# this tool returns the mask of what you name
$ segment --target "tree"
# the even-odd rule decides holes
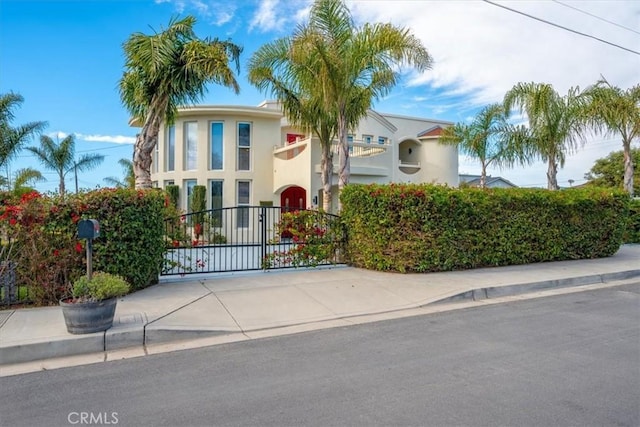
[[[118,188],[135,188],[135,175],[134,173],[133,162],[128,159],[122,158],[117,161],[123,169],[124,173],[124,177],[122,181],[117,178],[113,177],[107,177],[103,179],[108,185]]]
[[[250,82],[260,90],[269,93],[279,101],[290,123],[301,128],[306,132],[310,131],[318,137],[321,148],[321,179],[323,191],[323,210],[331,213],[333,160],[331,151],[333,140],[336,135],[337,123],[335,115],[324,109],[321,97],[322,87],[314,72],[306,64],[307,57],[299,49],[294,56],[293,45],[300,36],[298,29],[293,36],[280,39],[262,46],[251,57],[248,68]]]
[[[590,171],[586,174],[584,178],[589,180],[588,185],[607,187],[624,188],[624,181],[625,177],[626,163],[623,161],[625,157],[623,150],[610,153],[607,157],[596,160]],[[632,167],[636,168],[640,167],[640,148],[632,148],[630,151],[630,157],[632,161]],[[640,193],[640,175],[633,176],[633,189],[636,194]]]
[[[123,46],[125,57],[125,71],[119,83],[120,96],[123,103],[135,119],[143,126],[137,137],[134,148],[133,163],[137,188],[151,188],[150,168],[152,160],[152,153],[156,145],[161,122],[170,125],[174,123],[178,106],[189,103],[197,103],[206,92],[206,84],[211,83],[221,84],[239,93],[239,86],[228,63],[234,62],[239,72],[239,56],[242,49],[229,41],[208,38],[200,39],[194,34],[193,27],[196,21],[194,17],[190,16],[180,20],[172,19],[167,29],[161,32],[150,35],[139,33],[132,34]]]
[[[624,173],[623,187],[629,194],[634,195],[634,161],[631,154],[631,143],[633,139],[640,137],[640,85],[636,85],[624,91],[617,87],[612,86],[606,79],[602,78],[593,86],[586,89],[585,94],[589,98],[588,113],[591,118],[597,133],[604,134],[618,134],[622,137]]]
[[[480,188],[485,188],[487,168],[493,164],[499,167],[509,167],[516,163],[527,163],[529,160],[522,149],[526,133],[522,128],[511,125],[508,121],[504,108],[501,104],[491,104],[480,111],[470,124],[457,123],[456,125],[445,128],[438,143],[449,145],[456,145],[464,154],[479,160],[481,164]]]
[[[322,90],[314,95],[320,102],[319,106],[327,116],[335,116],[337,124],[339,163],[338,174],[340,191],[350,180],[350,168],[347,137],[349,129],[355,128],[361,118],[365,117],[373,101],[387,94],[398,82],[400,65],[411,65],[421,72],[431,67],[432,59],[423,44],[407,29],[399,28],[390,24],[368,23],[356,28],[350,13],[343,0],[316,0],[312,6],[308,23],[297,30],[293,42],[291,55],[305,65]]]
[[[38,170],[31,168],[24,168],[16,170],[12,180],[5,179],[4,177],[0,177],[0,187],[6,187],[7,191],[19,196],[21,195],[35,190],[33,187],[36,183],[46,181],[46,180]]]
[[[46,126],[46,122],[32,122],[13,127],[11,123],[15,119],[14,109],[18,107],[24,100],[23,96],[9,91],[9,93],[0,95],[0,168],[7,167],[9,162],[23,146],[28,141],[34,136],[40,133]]]
[[[65,194],[65,177],[70,171],[79,172],[87,171],[96,167],[102,163],[104,159],[104,155],[94,153],[90,154],[83,154],[76,162],[75,157],[75,139],[73,135],[66,136],[63,140],[58,143],[54,142],[49,136],[43,135],[40,138],[40,147],[27,147],[27,150],[31,151],[46,169],[51,170],[57,173],[59,178],[59,193],[62,198]]]
[[[557,178],[558,166],[564,167],[566,156],[576,150],[579,145],[584,144],[585,133],[587,128],[587,121],[585,117],[585,97],[580,94],[579,88],[570,88],[566,96],[560,96],[550,84],[538,83],[519,83],[506,93],[504,100],[504,107],[507,112],[516,106],[521,112],[525,112],[528,118],[529,136],[529,148],[528,152],[531,160],[537,157],[548,163],[547,177],[548,189],[553,190],[559,189]]]

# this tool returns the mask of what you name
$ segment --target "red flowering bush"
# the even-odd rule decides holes
[[[16,285],[28,288],[30,300],[39,305],[54,304],[69,292],[68,285],[86,272],[85,241],[77,239],[77,224],[80,219],[96,218],[101,226],[100,235],[94,242],[94,269],[122,276],[131,284],[133,289],[139,289],[156,282],[164,257],[164,240],[165,194],[158,190],[142,191],[127,189],[105,189],[64,197],[45,197],[35,192],[26,194],[19,198],[0,193],[0,240],[12,241],[11,259],[16,265]]]
[[[287,247],[287,250],[277,250],[266,255],[263,260],[263,267],[286,267],[315,266],[339,262],[342,246],[344,242],[344,232],[338,217],[314,211],[305,210],[283,213],[275,228],[276,236],[272,243]]]
[[[68,292],[67,284],[82,274],[83,260],[83,248],[75,238],[72,231],[73,219],[67,218],[67,225],[50,221],[51,212],[57,211],[53,200],[42,196],[36,192],[29,192],[18,198],[5,197],[0,208],[0,231],[3,240],[11,241],[13,245],[11,257],[16,267],[16,282],[19,286],[27,289],[28,299],[37,305],[54,304]]]

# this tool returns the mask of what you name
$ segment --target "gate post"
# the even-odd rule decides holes
[[[261,245],[260,261],[262,264],[265,259],[267,250],[267,225],[266,227],[267,220],[267,216],[266,209],[268,208],[264,207],[260,207],[259,219],[260,227],[260,240]]]

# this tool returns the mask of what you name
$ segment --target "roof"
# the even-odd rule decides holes
[[[417,137],[419,138],[428,137],[439,137],[442,133],[444,129],[444,128],[439,125],[435,125],[419,133],[418,133]]]
[[[500,177],[493,177],[489,175],[486,178],[486,187],[494,187],[500,184],[504,184],[502,186],[514,188],[518,186],[508,180],[504,178]],[[476,175],[460,174],[459,177],[460,182],[468,183],[471,186],[479,186],[481,177],[480,175]]]

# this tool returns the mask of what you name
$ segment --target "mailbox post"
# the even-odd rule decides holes
[[[100,231],[100,227],[98,221],[94,219],[88,219],[84,220],[80,220],[78,223],[78,238],[83,238],[87,240],[86,252],[87,268],[87,279],[90,281],[92,278],[92,251],[93,253],[92,243],[93,239],[99,237]]]

